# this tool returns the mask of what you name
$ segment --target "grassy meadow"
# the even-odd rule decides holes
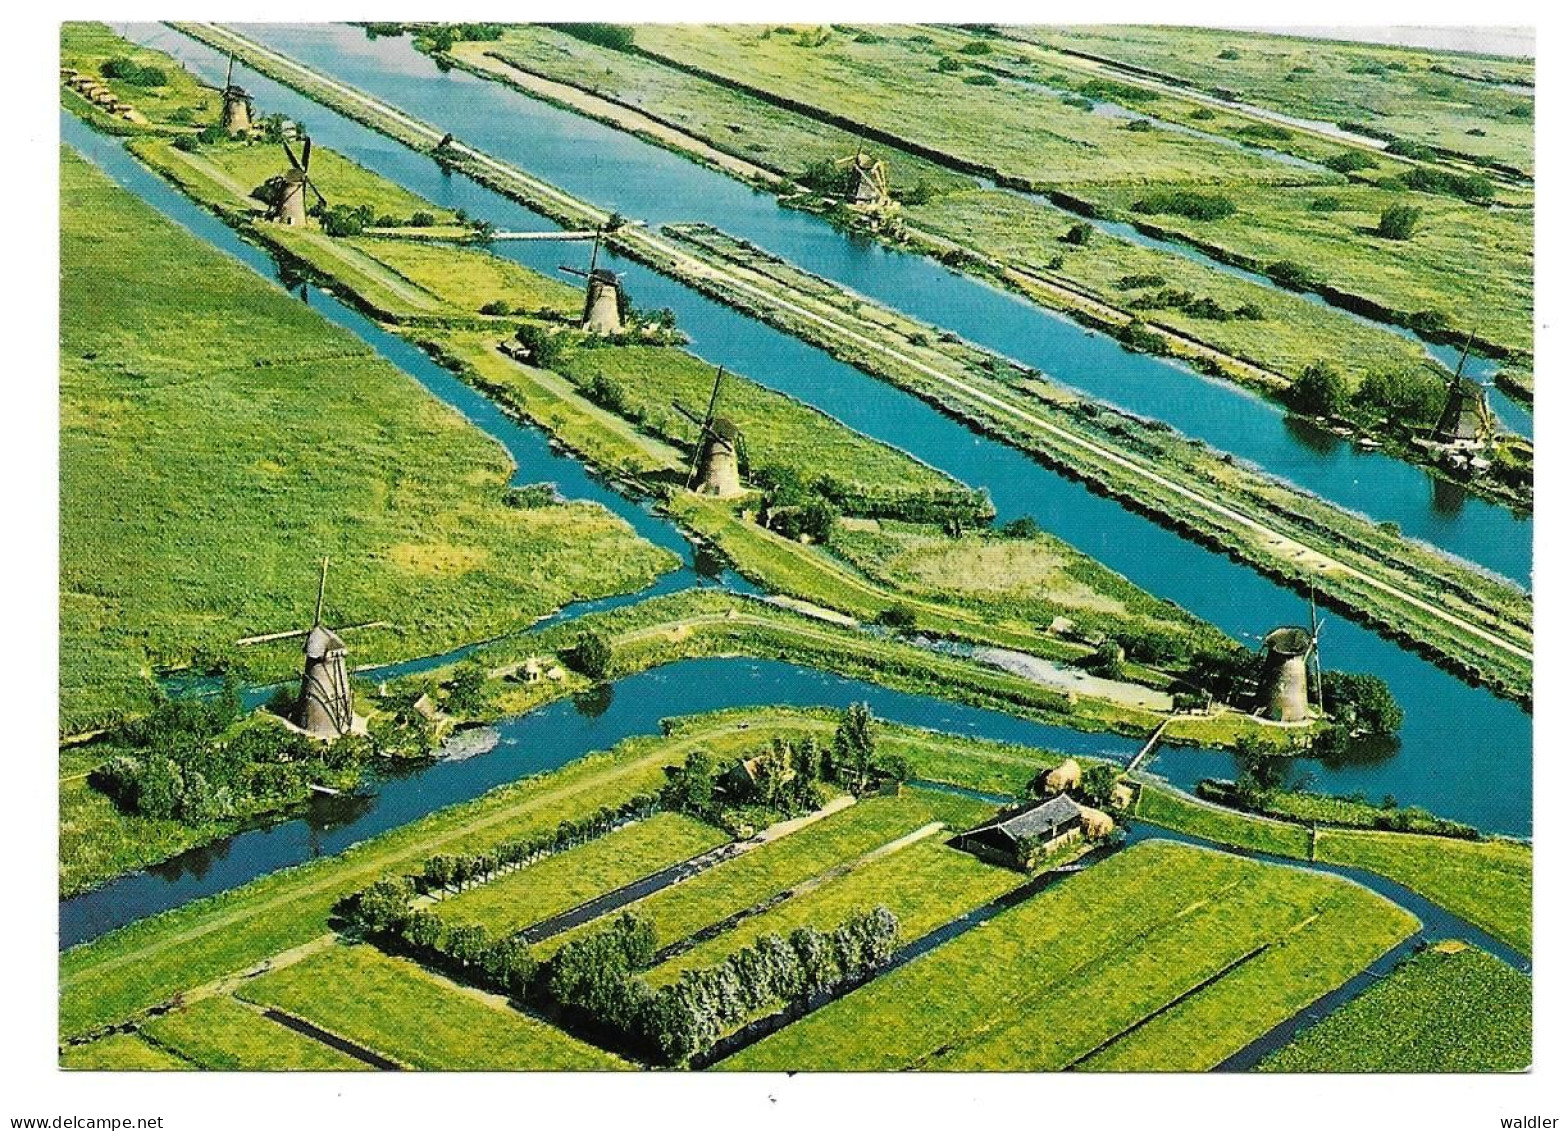
[[[634,588],[673,564],[668,555],[638,540],[622,521],[591,505],[569,505],[521,510],[502,504],[512,469],[505,452],[353,337],[159,216],[74,155],[64,152],[62,238],[62,732],[100,726],[148,704],[153,669],[236,658],[236,638],[308,624],[319,557],[334,559],[326,613],[336,625],[388,620],[394,627],[356,648],[355,663],[424,654],[519,627],[571,600]]]
[[[591,1071],[627,1068],[625,1062],[509,1007],[501,1000],[471,992],[429,972],[409,960],[390,957],[366,945],[339,945],[248,983],[239,993],[245,1000],[285,1011],[411,1068],[430,1070],[518,1070]]]
[[[140,1027],[143,1035],[161,1047],[174,1052],[200,1069],[225,1071],[328,1071],[367,1070],[366,1063],[263,1016],[262,1012],[225,995],[203,998],[174,1010]]]
[[[1459,943],[1438,943],[1409,958],[1389,977],[1303,1032],[1259,1064],[1258,1071],[1362,1073],[1521,1072],[1531,1064],[1532,979],[1492,956]]]
[[[1059,1070],[1116,1050],[1122,1039],[1137,1041],[1139,1050],[1121,1067],[1161,1067],[1185,1057],[1206,1068],[1343,981],[1416,927],[1412,918],[1364,890],[1329,879],[1167,843],[1153,842],[1136,846],[1048,890],[734,1055],[720,1066],[732,1070]],[[1268,960],[1276,947],[1300,947],[1290,977],[1259,986],[1249,978],[1250,1008],[1240,1013],[1202,1010],[1178,1017],[1177,1012],[1227,990],[1230,979],[1247,978],[1251,963]],[[1142,1037],[1158,1024],[1158,1040]]]

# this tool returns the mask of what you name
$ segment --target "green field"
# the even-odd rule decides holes
[[[1473,842],[1454,838],[1392,832],[1325,828],[1319,830],[1315,858],[1322,862],[1362,868],[1398,882],[1526,954],[1531,951],[1531,924],[1533,851],[1527,844],[1503,840]],[[1136,811],[1140,819],[1222,844],[1306,860],[1313,837],[1308,827],[1225,809],[1163,787],[1145,786]]]
[[[431,974],[414,963],[362,946],[335,946],[318,955],[248,983],[240,993],[247,1000],[280,1009],[415,1069],[479,1071],[522,1070],[582,1071],[627,1068],[625,1062],[484,995],[478,995]]]
[[[1456,330],[1474,327],[1486,342],[1528,354],[1532,349],[1532,216],[1528,209],[1490,210],[1428,193],[1347,184],[1339,174],[1290,166],[1262,153],[1168,128],[1131,132],[1123,119],[1084,112],[1064,102],[1059,91],[1023,82],[970,83],[977,73],[956,46],[912,29],[883,29],[872,43],[838,29],[799,29],[788,34],[754,26],[646,26],[636,28],[637,47],[722,81],[739,82],[821,116],[891,131],[905,141],[1046,190],[1058,190],[1115,218],[1133,218],[1131,207],[1155,186],[1222,190],[1237,210],[1227,220],[1193,221],[1171,216],[1155,217],[1160,227],[1259,267],[1284,259],[1303,265],[1319,284],[1373,300],[1404,318],[1426,311],[1440,312]],[[1412,241],[1383,240],[1369,236],[1368,221],[1394,203],[1416,203],[1424,212],[1421,227]],[[1308,204],[1325,196],[1337,202],[1334,210],[1314,211]],[[961,60],[956,70],[940,66],[943,58]]]
[[[222,103],[219,93],[199,82],[164,53],[130,44],[99,22],[62,22],[60,33],[61,67],[71,67],[99,79],[121,100],[129,103],[148,120],[149,127],[181,129],[217,123]],[[166,82],[157,86],[142,86],[119,79],[106,79],[101,72],[101,65],[112,58],[126,59],[140,67],[151,66],[163,70]],[[66,93],[68,101],[74,100],[73,108],[89,114],[95,124],[113,123],[113,129],[138,133],[138,127],[95,110],[88,111],[86,101]]]
[[[630,906],[653,923],[659,947],[680,941],[696,931],[875,850],[936,820],[964,827],[992,810],[983,804],[935,793],[907,792],[901,797],[871,797]],[[539,953],[553,952],[566,942],[598,929],[595,924],[587,924],[539,944]]]
[[[1207,91],[1220,86],[1250,103],[1303,118],[1356,123],[1435,147],[1502,162],[1529,171],[1533,166],[1533,95],[1508,89],[1504,84],[1533,85],[1535,68],[1532,60],[1400,47],[1325,41],[1250,32],[1185,27],[1103,26],[1050,28],[1030,27],[1009,28],[1007,33],[1056,48],[1079,51],[1154,71]],[[1072,60],[1054,60],[1067,67]]]
[[[1259,1064],[1258,1071],[1363,1073],[1520,1072],[1531,1063],[1532,980],[1492,956],[1459,944],[1440,943],[1407,960],[1390,976],[1302,1033]]]
[[[68,1070],[95,1071],[153,1071],[186,1070],[193,1068],[192,1064],[149,1042],[138,1034],[121,1032],[85,1044],[68,1046],[62,1050],[59,1067]]]
[[[354,636],[355,663],[421,655],[518,628],[569,601],[639,587],[674,561],[635,536],[624,523],[596,506],[577,504],[522,510],[501,502],[512,469],[504,451],[353,337],[162,218],[71,153],[63,153],[62,280],[62,731],[79,731],[146,707],[151,668],[234,655],[237,637],[309,624],[318,558],[334,559],[326,611],[332,624],[390,621],[394,628]],[[293,669],[292,647],[276,661]]]
[[[1529,845],[1504,840],[1473,842],[1440,837],[1343,830],[1322,830],[1318,840],[1317,857],[1320,861],[1364,868],[1404,884],[1457,915],[1480,926],[1524,954],[1532,952],[1533,851]]]
[[[1206,1068],[1352,975],[1417,926],[1411,917],[1365,891],[1337,881],[1167,843],[1153,842],[1131,848],[900,968],[722,1062],[733,1070],[1048,1070],[1069,1067],[1102,1048],[1114,1053],[1124,1033],[1139,1043],[1129,1065],[1164,1066],[1183,1056]],[[1246,978],[1253,964],[1299,947],[1288,978],[1247,984],[1250,1006],[1242,1012],[1163,1010],[1186,995],[1186,1007],[1226,993],[1233,978]],[[1142,1039],[1158,1024],[1158,1040]],[[1313,934],[1314,921],[1330,925]]]
[[[202,1069],[229,1071],[339,1071],[368,1069],[366,1063],[262,1016],[260,1012],[229,997],[216,996],[202,999],[163,1016],[142,1027],[145,1034],[159,1045],[172,1050]]]
[[[482,924],[493,938],[508,935],[607,892],[720,845],[728,839],[720,830],[678,813],[662,813],[459,894],[441,899],[434,909],[449,924]]]
[[[655,986],[676,979],[682,970],[712,967],[732,953],[771,933],[785,938],[795,927],[832,925],[884,905],[897,916],[901,941],[910,942],[1000,895],[1023,881],[1018,873],[984,863],[972,855],[944,844],[949,835],[943,832],[863,864],[844,875],[830,878],[808,891],[798,894],[653,968],[647,977]]]

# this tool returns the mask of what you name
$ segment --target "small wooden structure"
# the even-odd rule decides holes
[[[1045,791],[1052,794],[1062,793],[1079,785],[1082,778],[1082,770],[1080,764],[1070,757],[1045,775],[1044,784]]]

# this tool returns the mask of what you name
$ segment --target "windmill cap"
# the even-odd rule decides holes
[[[1298,626],[1283,626],[1274,629],[1265,636],[1264,645],[1270,652],[1290,656],[1304,655],[1310,650],[1312,639],[1309,629]]]
[[[733,441],[739,438],[740,430],[737,424],[732,420],[726,417],[719,416],[714,418],[711,427],[714,434],[727,441]]]
[[[338,635],[320,624],[312,628],[306,639],[304,651],[307,658],[316,659],[324,657],[328,652],[345,650],[344,643]]]

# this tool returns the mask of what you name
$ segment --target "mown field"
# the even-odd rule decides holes
[[[217,122],[223,102],[218,92],[199,83],[195,77],[176,64],[164,53],[130,44],[102,23],[69,21],[60,23],[60,64],[97,78],[122,101],[130,103],[154,127],[183,129]],[[125,59],[138,68],[152,67],[163,71],[165,81],[155,87],[104,76],[100,67],[110,59]],[[74,107],[90,114],[96,124],[112,123],[115,129],[135,131],[136,127],[95,110],[88,111],[86,101],[76,98]]]
[[[409,1067],[427,1070],[526,1070],[587,1071],[629,1068],[624,1061],[582,1042],[487,995],[476,994],[428,972],[413,962],[388,956],[366,945],[340,945],[250,982],[239,993],[245,1000],[280,1009]]]
[[[1308,41],[1295,37],[1215,29],[1138,26],[1048,27],[1006,28],[1007,34],[1056,48],[1082,52],[1160,73],[1204,91],[1229,90],[1246,102],[1302,118],[1355,123],[1424,144],[1505,163],[1528,172],[1534,167],[1533,92],[1510,88],[1533,85],[1535,68],[1531,60],[1344,42]]]
[[[1533,874],[1533,852],[1529,845],[1503,840],[1475,842],[1451,838],[1392,832],[1323,828],[1318,833],[1316,860],[1364,869],[1393,879],[1449,911],[1477,925],[1523,953],[1530,954]],[[1308,857],[1312,831],[1303,826],[1209,806],[1168,788],[1145,787],[1138,803],[1137,817],[1152,823],[1223,844],[1300,859]]]
[[[1414,918],[1353,885],[1167,843],[1151,842],[1134,847],[1047,891],[721,1062],[729,1070],[966,1070],[1050,1070],[1076,1067],[1205,1069],[1344,980],[1415,928]]]
[[[624,523],[596,506],[568,505],[522,510],[502,505],[511,470],[505,452],[356,339],[153,212],[74,155],[63,152],[62,281],[62,731],[85,730],[146,706],[151,668],[234,656],[237,637],[309,624],[320,556],[334,559],[326,613],[333,624],[391,621],[391,630],[354,639],[356,663],[425,654],[516,628],[571,600],[639,587],[674,561],[634,536]]]
[[[172,1051],[201,1069],[227,1071],[330,1071],[367,1070],[368,1064],[264,1016],[261,1011],[224,995],[201,999],[175,1010],[143,1026],[140,1032],[159,1046]]]
[[[871,797],[629,906],[650,920],[661,948],[810,880],[835,867],[845,865],[937,820],[965,828],[994,809],[968,799],[921,791],[908,791],[900,797]],[[541,956],[598,928],[587,924],[542,942],[537,949]]]
[[[493,938],[510,934],[633,881],[714,848],[729,839],[720,830],[678,813],[662,813],[470,890],[442,898],[433,909],[449,924],[482,924]]]
[[[1489,954],[1455,943],[1438,943],[1404,962],[1393,974],[1301,1034],[1257,1065],[1263,1072],[1389,1072],[1412,1073],[1463,1072],[1520,1072],[1531,1066],[1532,980]]]
[[[901,941],[910,942],[1003,894],[1022,881],[1020,874],[984,863],[970,854],[947,845],[950,834],[943,832],[862,864],[843,874],[826,873],[807,882],[815,885],[655,966],[646,976],[654,986],[677,979],[683,970],[710,967],[769,933],[784,937],[797,927],[840,923],[852,916],[884,905],[898,917]]]

